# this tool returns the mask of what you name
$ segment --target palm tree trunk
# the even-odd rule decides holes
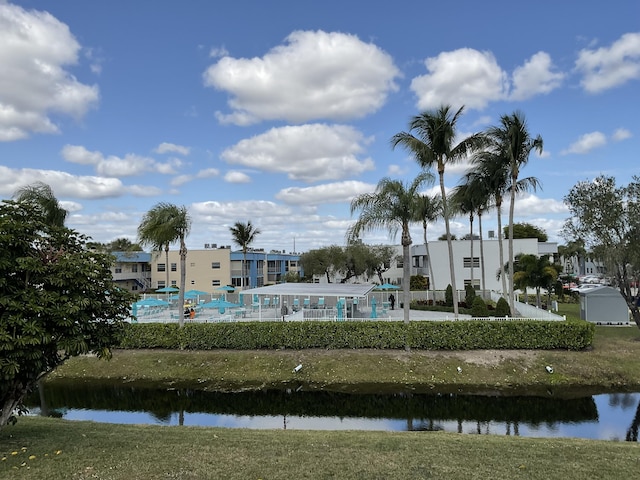
[[[458,293],[455,278],[455,268],[454,263],[452,243],[450,231],[449,214],[447,205],[445,188],[444,183],[444,169],[440,170],[439,167],[439,178],[442,198],[443,214],[445,221],[445,226],[448,248],[450,272],[450,278],[452,287],[454,312],[454,319],[457,320],[459,315],[458,310]]]
[[[470,254],[471,258],[470,271],[470,277],[471,285],[475,290],[474,283],[474,249],[473,226],[473,220],[474,216],[471,213],[470,218]]]
[[[243,259],[241,263],[241,290],[244,290],[245,271],[246,259],[246,250],[243,249]]]
[[[179,304],[179,328],[183,327],[184,323],[184,315],[182,314],[182,310],[184,307],[184,299],[186,283],[186,264],[187,250],[185,242],[183,236],[180,239],[180,281]]]
[[[484,293],[485,285],[486,285],[485,278],[485,264],[484,259],[483,240],[482,225],[481,218],[481,214],[478,215],[479,223],[480,249],[480,253],[481,275],[481,290],[483,294],[483,299],[485,299]]]
[[[165,261],[166,280],[165,287],[169,287],[170,279],[170,275],[169,254],[169,246],[168,242],[165,246],[165,253],[166,263]]]
[[[509,279],[509,304],[512,316],[515,315],[515,306],[514,283],[513,274],[514,270],[513,233],[514,205],[515,207],[515,188],[511,188],[511,193],[509,213]],[[517,176],[512,177],[512,186],[516,186]]]
[[[436,297],[435,299],[436,293],[435,279],[429,249],[427,238],[427,222],[423,220],[423,232],[425,248],[428,263],[429,271],[429,280],[430,286],[432,290],[433,299],[433,303],[435,306]]]
[[[496,203],[497,211],[498,232],[499,250],[499,258],[500,266],[499,264],[503,292],[502,295],[508,301],[507,293],[508,294],[507,290],[505,273],[504,270],[504,254],[502,234],[501,207],[501,201]],[[513,312],[510,313],[513,314]]]
[[[412,241],[408,231],[408,226],[405,233],[404,231],[402,236],[403,256],[403,305],[404,323],[409,325],[410,311],[410,248]],[[408,349],[410,345],[406,344],[406,349]]]

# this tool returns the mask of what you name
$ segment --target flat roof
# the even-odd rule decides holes
[[[270,295],[270,296],[285,295],[290,295],[304,297],[311,296],[326,297],[365,297],[377,286],[374,284],[339,284],[291,283],[283,283],[279,284],[249,289],[239,292],[245,294]]]

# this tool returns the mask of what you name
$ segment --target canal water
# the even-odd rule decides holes
[[[52,415],[72,420],[88,420],[107,423],[177,425],[258,429],[432,431],[536,437],[567,437],[637,442],[640,423],[640,393],[616,393],[559,399],[555,396],[491,396],[448,394],[412,394],[404,393],[377,395],[303,391],[299,389],[257,391],[234,393],[208,392],[188,389],[158,390],[131,386],[77,385],[46,383],[42,391],[28,398],[26,404],[32,414]]]

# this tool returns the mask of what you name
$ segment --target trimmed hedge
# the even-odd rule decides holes
[[[127,326],[120,347],[127,349],[181,349],[196,350],[229,349],[249,350],[256,349],[302,349],[313,348],[336,349],[403,349],[407,343],[411,349],[438,350],[508,349],[557,349],[580,350],[591,346],[596,326],[586,322],[524,321],[426,321],[410,322],[407,326],[402,322],[365,321],[361,322],[252,322],[197,324],[187,324],[181,329],[175,324],[131,324]]]

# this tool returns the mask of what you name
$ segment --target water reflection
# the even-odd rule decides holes
[[[560,436],[599,439],[637,441],[640,424],[640,394],[619,393],[568,399],[520,396],[516,397],[444,394],[429,395],[415,394],[371,395],[328,392],[282,391],[257,391],[236,393],[208,392],[196,390],[157,390],[136,387],[50,383],[26,401],[32,412],[60,415],[68,419],[78,419],[112,423],[150,423],[166,425],[187,425],[261,429],[268,428],[319,430],[447,431],[474,434],[491,434],[546,437]]]

